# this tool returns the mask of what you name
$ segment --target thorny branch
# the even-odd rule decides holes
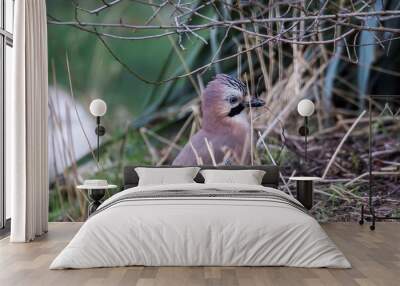
[[[53,15],[48,15],[48,24],[70,26],[96,35],[113,57],[118,61],[132,74],[146,83],[157,84],[188,76],[198,72],[203,72],[216,63],[232,59],[266,44],[270,45],[335,45],[339,42],[344,43],[348,56],[351,61],[358,58],[355,49],[359,32],[368,31],[374,34],[375,42],[370,44],[379,45],[384,48],[383,43],[392,41],[400,36],[400,29],[392,26],[390,21],[400,18],[400,10],[374,10],[375,0],[364,1],[360,0],[353,0],[338,4],[333,1],[305,1],[293,0],[271,1],[220,1],[212,0],[204,2],[163,0],[164,1],[124,0],[101,0],[99,6],[94,8],[83,7],[77,0],[70,0],[75,12],[74,19],[64,20],[59,19]],[[245,40],[254,44],[250,48],[216,60],[214,54],[210,59],[208,64],[195,68],[191,72],[159,81],[148,80],[127,66],[110,47],[106,40],[121,40],[130,41],[159,39],[168,36],[175,36],[179,46],[184,49],[186,39],[196,38],[204,44],[208,45],[208,38],[204,36],[213,29],[222,30],[219,51],[227,38],[233,37],[241,41]],[[116,22],[93,21],[93,15],[99,16],[113,9],[120,9],[121,4],[127,7],[134,5],[146,6],[150,8],[151,14],[142,24],[132,24],[130,19],[121,18]],[[368,26],[367,21],[375,17],[380,26],[372,27]],[[156,16],[165,19],[170,19],[160,25],[154,24]]]

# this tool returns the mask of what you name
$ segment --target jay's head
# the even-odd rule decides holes
[[[234,118],[242,113],[246,107],[260,107],[264,105],[264,101],[256,97],[251,97],[247,96],[247,89],[245,84],[236,78],[223,74],[218,74],[213,81],[208,84],[203,94],[202,103],[203,113],[204,117],[211,116],[222,120],[225,119]]]

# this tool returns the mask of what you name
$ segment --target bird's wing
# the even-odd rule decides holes
[[[173,162],[173,165],[213,165],[213,160],[211,154],[214,158],[216,163],[218,164],[222,162],[224,157],[223,147],[226,145],[223,139],[217,134],[212,134],[203,130],[201,130],[189,139],[190,140],[184,147]]]
[[[203,130],[201,130],[192,136],[173,162],[172,165],[182,165],[186,166],[197,165],[207,165],[212,164],[212,160],[205,142],[205,138],[210,141],[212,137]]]

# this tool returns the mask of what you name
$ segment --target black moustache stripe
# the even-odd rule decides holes
[[[229,117],[233,117],[241,113],[245,108],[245,106],[241,103],[239,104],[235,107],[231,109],[228,115]]]

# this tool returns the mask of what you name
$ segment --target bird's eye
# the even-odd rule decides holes
[[[234,104],[238,102],[238,98],[234,96],[230,97],[229,100],[230,104]]]

